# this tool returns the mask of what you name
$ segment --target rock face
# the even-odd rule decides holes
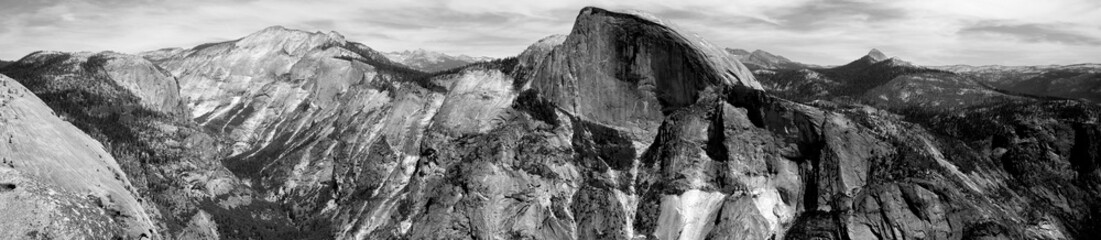
[[[420,71],[429,72],[437,72],[465,66],[474,63],[492,60],[492,58],[484,57],[474,57],[463,55],[453,56],[437,52],[420,49],[416,50],[409,50],[398,52],[388,52],[383,54],[391,61],[396,62]]]
[[[354,56],[389,63],[379,54],[359,44],[347,42],[337,33],[312,33],[288,29],[275,26],[231,42],[201,45],[185,51],[180,51],[170,57],[160,57],[160,65],[179,78],[182,96],[188,99],[192,117],[202,125],[217,132],[225,132],[233,141],[234,155],[246,151],[252,146],[272,141],[276,126],[295,123],[281,119],[303,110],[314,111],[318,107],[329,106],[352,85],[372,79],[375,72],[371,65],[335,58],[343,56]]]
[[[1019,224],[1005,223],[992,229],[1005,229],[1005,234],[1020,234],[1024,236],[1011,238],[1046,239],[1086,239],[1099,235],[1097,225],[1099,186],[1100,177],[1096,163],[1100,160],[1101,146],[1097,142],[1101,128],[1097,121],[1101,108],[1094,104],[1080,101],[1054,100],[1041,102],[1029,101],[1012,101],[985,105],[951,113],[917,117],[924,124],[953,139],[940,143],[945,148],[944,156],[957,156],[959,169],[973,176],[981,174],[988,175],[975,182],[997,183],[1014,194],[988,194],[998,208],[1008,212],[1005,217]],[[990,226],[982,226],[983,232],[991,232]]]
[[[757,70],[823,79],[806,83],[762,78],[763,86],[736,58],[652,16],[635,12],[615,12],[592,7],[582,9],[570,34],[542,39],[517,56],[432,74],[410,69],[335,33],[312,33],[273,27],[235,41],[143,53],[178,79],[187,119],[150,109],[140,97],[147,88],[127,88],[109,72],[130,72],[77,61],[42,63],[31,59],[0,71],[12,74],[62,116],[105,144],[135,186],[156,229],[153,234],[164,238],[293,239],[1086,239],[1097,234],[1101,180],[1099,106],[1074,101],[1034,99],[988,100],[997,96],[977,95],[975,103],[955,112],[929,111],[925,101],[905,101],[900,89],[927,89],[913,83],[944,87],[981,87],[950,73],[926,69],[872,54],[850,64],[832,69]],[[881,96],[917,110],[881,110],[859,101],[817,101],[813,99],[874,98]],[[815,93],[800,103],[779,97],[789,93],[772,88],[785,84]],[[950,89],[922,93],[955,94]]]
[[[517,58],[517,65],[512,74],[515,80],[514,85],[514,89],[523,89],[527,84],[528,76],[537,69],[547,55],[566,40],[567,35],[558,34],[543,38],[525,49]]]
[[[139,196],[116,161],[101,144],[72,125],[57,117],[44,102],[17,82],[0,74],[0,139],[0,160],[0,211],[3,215],[0,225],[0,239],[47,239],[51,238],[78,239],[159,237],[151,217],[145,212]]]
[[[647,129],[650,133],[631,133],[648,135],[639,138],[649,138],[662,117],[666,112],[692,104],[697,100],[700,91],[714,86],[737,85],[761,88],[747,69],[728,55],[699,39],[681,33],[653,17],[643,13],[618,13],[596,8],[585,8],[577,18],[573,31],[560,46],[554,48],[540,67],[532,74],[531,87],[570,114],[601,124],[634,129]]]
[[[225,134],[235,143],[224,164],[236,174],[247,179],[262,195],[256,197],[290,210],[284,215],[298,227],[289,229],[300,237],[332,237],[347,238],[371,233],[390,216],[398,217],[396,204],[410,193],[405,192],[422,155],[430,151],[422,145],[427,132],[451,135],[467,135],[487,132],[503,122],[500,116],[517,95],[509,74],[514,64],[490,63],[439,76],[430,76],[389,61],[380,54],[356,43],[346,42],[336,34],[309,33],[279,28],[270,28],[237,41],[193,48],[168,58],[161,63],[180,78],[183,95],[190,97],[194,118],[207,129]]]

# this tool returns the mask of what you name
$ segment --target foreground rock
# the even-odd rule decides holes
[[[116,176],[127,177],[133,184],[132,190],[137,198],[142,200],[141,214],[147,214],[157,224],[147,230],[158,237],[187,239],[218,237],[216,224],[210,219],[219,216],[224,208],[236,207],[234,201],[248,201],[250,190],[242,185],[219,161],[225,156],[220,138],[208,134],[186,117],[188,110],[179,95],[175,79],[151,63],[137,56],[112,53],[81,53],[37,52],[26,57],[0,71],[13,77],[41,99],[58,115],[104,145],[105,157],[113,156],[121,170]],[[88,180],[79,175],[60,177],[54,180],[77,182]],[[230,201],[222,201],[214,197],[234,198]],[[140,216],[136,212],[127,215]]]
[[[15,81],[0,74],[0,139],[0,199],[0,238],[9,239],[90,239],[158,237],[154,221],[145,211],[140,196],[116,161],[101,144],[71,124],[57,117],[51,109],[31,92]]]

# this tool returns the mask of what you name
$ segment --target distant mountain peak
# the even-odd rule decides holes
[[[287,31],[292,30],[280,25],[272,25],[274,26],[270,26],[263,29],[260,31]]]
[[[866,56],[871,58],[874,62],[877,62],[882,61],[888,59],[888,56],[879,50],[874,48],[870,50]]]
[[[311,32],[303,30],[287,28],[280,25],[274,25],[248,35],[241,40],[247,39],[266,38],[283,38],[306,37],[325,37],[331,40],[341,42],[345,41],[345,37],[341,34],[335,31],[325,32],[318,31],[314,32]]]
[[[236,46],[240,47],[260,49],[281,49],[286,52],[293,55],[302,54],[310,49],[321,48],[328,46],[338,46],[348,44],[344,36],[334,31],[327,32],[311,32],[295,29],[291,29],[278,25],[274,25],[248,35],[238,40],[234,41]],[[201,44],[199,48],[207,46]]]
[[[865,67],[873,65],[887,60],[894,59],[901,62],[901,60],[889,57],[878,49],[872,48],[867,54],[856,60],[845,65],[849,67]],[[887,64],[893,64],[892,62]]]

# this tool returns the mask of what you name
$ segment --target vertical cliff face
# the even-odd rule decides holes
[[[69,123],[61,119],[41,100],[17,82],[0,74],[0,139],[0,192],[0,209],[3,213],[3,220],[0,224],[0,238],[11,239],[62,238],[70,239],[91,238],[126,238],[155,237],[159,236],[155,223],[145,211],[139,197],[126,174],[115,160],[100,143]]]
[[[559,106],[569,112],[587,120],[618,127],[654,129],[665,113],[694,103],[703,90],[718,86],[737,85],[761,88],[747,69],[726,53],[691,35],[683,34],[663,21],[643,13],[619,13],[596,8],[586,8],[581,11],[569,36],[551,52],[531,78],[531,86]],[[653,137],[651,132],[645,138]]]

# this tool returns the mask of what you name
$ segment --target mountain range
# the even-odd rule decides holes
[[[463,55],[453,56],[438,52],[429,51],[422,49],[413,50],[409,50],[398,52],[390,52],[382,53],[390,60],[413,68],[419,70],[427,72],[437,72],[465,66],[473,63],[490,61],[494,59],[487,57],[474,57]]]
[[[759,50],[722,49],[651,14],[589,7],[580,10],[570,33],[542,38],[514,57],[498,59],[447,56],[422,50],[386,54],[335,32],[310,32],[274,26],[231,41],[131,54],[39,51],[0,68],[0,226],[1,239],[1090,239],[1101,234],[1101,128],[1096,93],[1097,65],[1026,67],[917,66],[875,50],[846,65],[827,67],[803,64]]]
[[[941,66],[917,66],[897,58],[891,58],[877,48],[849,64],[833,67],[825,67],[800,63],[760,50],[750,52],[739,49],[726,49],[733,55],[739,58],[771,92],[793,100],[807,101],[840,97],[861,98],[865,101],[886,101],[895,104],[912,105],[908,102],[922,102],[917,104],[953,106],[966,105],[975,101],[996,101],[1017,96],[1080,99],[1101,104],[1101,64],[1082,64],[1062,66],[973,66],[963,65]]]

